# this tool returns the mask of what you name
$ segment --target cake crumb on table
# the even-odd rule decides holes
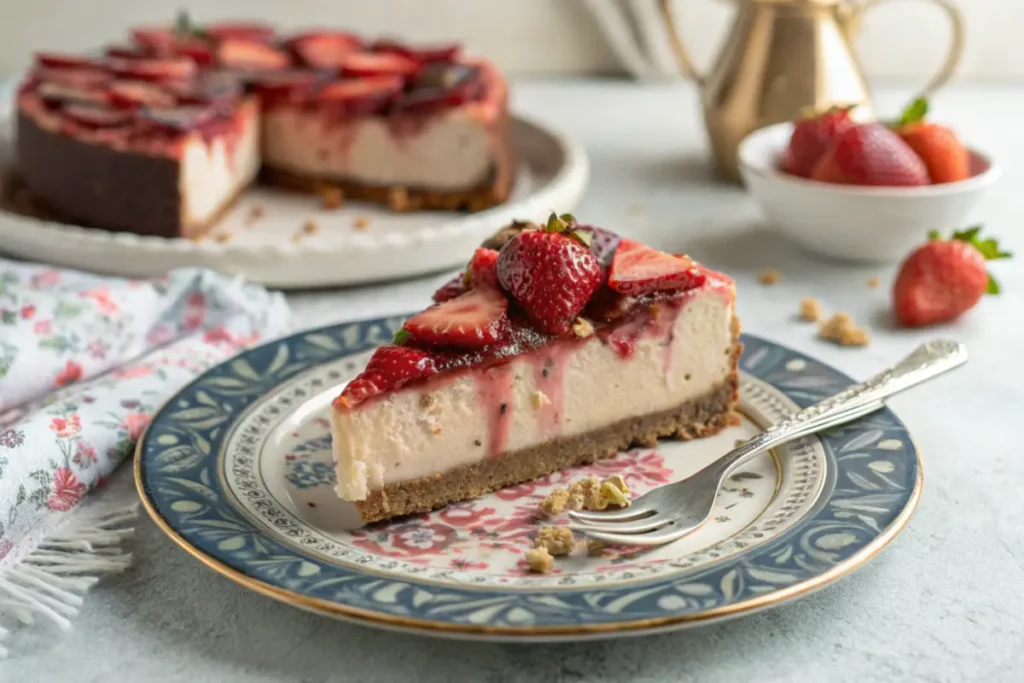
[[[554,516],[560,513],[566,509],[570,498],[568,489],[560,488],[551,492],[540,504],[540,508],[547,516]]]
[[[263,206],[259,205],[255,205],[250,209],[245,222],[246,226],[250,226],[265,214],[265,210]]]
[[[576,500],[582,509],[587,510],[603,510],[607,505],[607,501],[602,501],[599,482],[594,477],[589,477],[571,484],[569,490],[570,499]]]
[[[353,227],[358,230],[364,230],[369,228],[370,222],[368,218],[360,216],[356,218],[353,222]]]
[[[549,526],[540,529],[535,544],[535,548],[543,548],[553,556],[562,556],[570,554],[575,546],[575,539],[571,530],[565,526]]]
[[[812,322],[816,322],[820,320],[822,316],[822,312],[820,304],[815,298],[806,298],[801,301],[799,315],[801,320]]]
[[[322,207],[327,210],[333,210],[342,206],[344,198],[343,192],[337,187],[326,187],[320,190],[320,195]]]
[[[880,284],[880,278],[876,277],[870,277],[867,282],[869,287],[873,288],[877,288]]]
[[[547,573],[551,568],[553,564],[553,557],[545,547],[540,547],[529,550],[525,553],[525,559],[529,567],[530,571],[537,573]]]
[[[306,234],[312,234],[316,232],[319,228],[318,224],[312,220],[308,220],[303,224],[302,228],[302,232]]]
[[[780,275],[778,271],[774,269],[765,269],[760,272],[758,276],[761,283],[769,286],[777,284],[780,278]]]
[[[866,329],[858,327],[850,316],[844,313],[837,313],[819,325],[819,337],[824,340],[833,342],[841,346],[867,346],[870,341],[870,337]]]

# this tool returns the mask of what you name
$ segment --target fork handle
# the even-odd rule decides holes
[[[809,434],[853,420],[882,407],[884,399],[924,382],[965,363],[968,358],[966,349],[961,343],[938,339],[923,344],[900,362],[865,381],[852,386],[779,422],[740,445],[707,468],[716,470],[720,479],[757,453]]]

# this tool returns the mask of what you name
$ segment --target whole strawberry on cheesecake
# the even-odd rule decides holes
[[[614,454],[634,444],[654,445],[660,437],[691,438],[714,434],[727,425],[737,399],[738,321],[734,313],[735,288],[732,280],[681,255],[668,254],[602,229],[579,224],[571,215],[552,215],[545,226],[521,222],[502,229],[473,254],[464,272],[435,292],[435,304],[408,319],[392,343],[376,349],[363,372],[350,382],[332,404],[332,436],[340,498],[354,502],[366,522],[423,512]]]
[[[395,210],[444,209],[480,210],[506,201],[514,181],[505,80],[488,61],[464,57],[458,44],[420,48],[383,40],[369,40],[340,30],[317,30],[284,37],[267,25],[224,21],[199,27],[183,15],[175,25],[134,29],[128,44],[109,46],[89,55],[41,53],[20,86],[17,99],[17,169],[31,196],[57,217],[95,227],[171,237],[195,237],[203,233],[260,173],[267,181],[311,192],[339,188],[348,199],[378,202]]]

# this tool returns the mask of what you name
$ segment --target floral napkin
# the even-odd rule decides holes
[[[110,521],[125,519],[117,510],[91,517],[88,525],[79,524],[84,541],[60,529],[75,522],[76,508],[89,491],[101,486],[120,462],[129,456],[154,411],[194,376],[251,344],[283,334],[288,328],[288,310],[282,296],[205,270],[184,269],[155,280],[135,281],[105,277],[0,259],[0,617],[8,596],[18,596],[39,579],[38,572],[56,564],[73,574],[75,548],[84,553],[82,571],[117,553],[95,549],[121,537]],[[45,591],[21,600],[17,608],[27,612],[68,614],[45,598]]]

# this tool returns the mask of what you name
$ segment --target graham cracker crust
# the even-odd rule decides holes
[[[726,381],[702,396],[669,410],[625,420],[595,432],[556,440],[426,477],[388,484],[383,489],[371,492],[366,499],[355,504],[363,520],[369,523],[411,514],[428,512],[457,501],[474,498],[501,488],[534,479],[547,474],[612,456],[633,445],[655,446],[659,438],[670,437],[686,440],[712,435],[735,422],[734,406],[738,398],[738,377],[735,369]],[[740,344],[735,344],[734,359],[739,358]]]
[[[315,178],[280,169],[263,166],[259,180],[268,184],[305,193],[317,193],[333,188],[340,190],[346,200],[365,201],[387,206],[394,211],[400,213],[424,210],[440,210],[476,212],[504,203],[510,195],[513,183],[511,179],[513,174],[509,174],[507,179],[501,179],[497,173],[486,183],[466,190],[444,191],[397,186],[393,187],[371,186],[349,181]]]

